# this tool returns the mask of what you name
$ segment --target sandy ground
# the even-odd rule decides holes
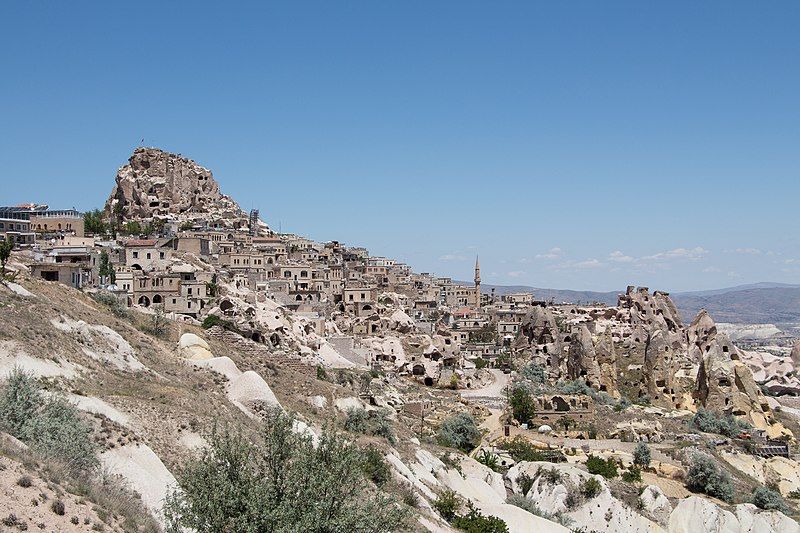
[[[57,494],[58,486],[48,483],[34,472],[28,470],[20,463],[9,458],[0,456],[0,532],[20,531],[19,523],[24,523],[27,527],[27,531],[41,531],[51,533],[92,531],[93,524],[102,524],[105,531],[123,531],[117,524],[110,526],[102,522],[92,508],[92,504],[76,496],[67,493]],[[63,516],[52,512],[51,506],[55,500],[61,500],[64,504],[65,512]],[[17,482],[24,476],[28,476],[31,481],[31,487],[22,487]],[[10,515],[16,516],[16,526],[3,525],[3,521],[11,522]],[[78,524],[73,524],[73,520],[77,520]]]

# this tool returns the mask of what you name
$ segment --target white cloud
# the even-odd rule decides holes
[[[640,258],[639,261],[648,262],[656,261],[655,262],[675,259],[684,260],[698,260],[708,254],[708,250],[698,246],[693,248],[677,248],[663,252]]]
[[[541,254],[537,254],[535,257],[538,259],[543,259],[552,260],[560,258],[563,254],[563,250],[558,247],[554,247],[549,250],[545,253]]]
[[[704,269],[703,270],[704,273],[717,273],[721,272],[721,269],[720,268],[711,266]]]
[[[608,260],[613,262],[626,263],[634,262],[635,258],[624,254],[624,253],[618,250],[609,254]]]
[[[736,254],[751,255],[761,255],[762,253],[761,249],[755,248],[738,248],[734,250]]]
[[[552,268],[559,271],[564,270],[580,270],[595,269],[603,267],[607,265],[595,258],[591,258],[580,261],[574,261],[572,260],[563,262],[553,266]]]
[[[527,272],[519,270],[521,271],[512,271],[507,273],[508,276],[512,278],[518,278],[524,276]]]
[[[453,253],[449,254],[445,254],[437,258],[441,261],[464,261],[468,259],[464,256],[457,253]]]

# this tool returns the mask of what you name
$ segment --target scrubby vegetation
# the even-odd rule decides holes
[[[455,528],[470,533],[507,533],[508,529],[506,523],[499,518],[492,516],[485,516],[478,510],[474,506],[470,500],[466,502],[466,514],[458,514],[462,507],[463,503],[459,496],[453,491],[449,490],[445,490],[438,496],[437,500],[433,502],[433,508],[446,520]]]
[[[355,407],[347,410],[344,426],[346,430],[350,432],[383,437],[393,444],[396,440],[389,416],[388,412],[382,409],[378,410],[366,411],[365,409]]]
[[[750,425],[737,419],[731,414],[726,415],[703,409],[699,409],[692,419],[693,426],[703,432],[720,434],[730,437],[735,437],[739,435],[743,432],[749,431],[752,429]]]
[[[380,487],[384,486],[391,478],[391,471],[389,466],[384,457],[383,453],[374,445],[370,445],[362,450],[362,460],[361,467],[365,477]]]
[[[439,430],[438,435],[439,440],[442,445],[459,449],[467,453],[476,447],[480,440],[481,435],[473,418],[469,413],[459,413],[446,419],[442,424]]]
[[[463,515],[455,517],[451,523],[455,527],[468,533],[508,533],[508,528],[505,522],[500,518],[493,516],[485,516],[473,506],[472,502],[467,502],[467,513]]]
[[[44,397],[33,376],[18,368],[14,368],[0,390],[0,428],[23,441],[44,458],[57,461],[75,473],[88,471],[97,466],[96,447],[92,439],[89,427],[81,420],[75,407],[59,396]]]
[[[125,531],[136,532],[157,532],[159,528],[138,497],[121,485],[116,478],[105,475],[98,470],[97,452],[89,427],[82,419],[77,409],[63,398],[53,395],[45,396],[33,376],[15,367],[0,387],[0,429],[18,438],[30,447],[26,450],[18,450],[12,447],[0,447],[0,453],[27,465],[38,465],[37,470],[47,481],[63,486],[73,493],[95,503],[99,514],[117,517]],[[17,482],[20,487],[32,486],[31,476],[22,475]],[[60,507],[56,503],[53,511],[58,513]]]
[[[525,461],[532,462],[540,462],[544,461],[551,462],[562,462],[564,458],[563,454],[559,451],[542,451],[520,436],[515,436],[514,438],[503,442],[500,447],[509,453],[515,462]]]
[[[633,460],[634,464],[641,468],[646,468],[650,466],[651,460],[651,452],[648,446],[643,442],[639,442],[635,448],[633,455]]]
[[[591,499],[599,495],[602,490],[602,486],[598,480],[593,477],[585,479],[581,485],[580,491],[583,496],[587,499]]]
[[[388,532],[400,529],[407,513],[396,501],[364,484],[363,453],[339,435],[330,431],[324,431],[315,447],[310,437],[292,432],[293,417],[276,409],[268,411],[258,437],[254,439],[245,437],[239,430],[215,431],[208,437],[209,445],[198,458],[190,460],[179,475],[180,489],[170,494],[165,505],[168,531],[177,532],[188,528],[200,531],[282,532],[297,531],[337,531]]]
[[[697,492],[701,492],[720,499],[727,502],[732,502],[734,491],[732,482],[728,473],[718,467],[712,458],[702,453],[697,452],[692,457],[690,467],[686,479],[686,485],[688,489]]]
[[[605,479],[612,479],[618,476],[617,462],[612,458],[604,459],[595,456],[589,455],[587,459],[586,464],[589,473],[602,475]]]
[[[478,462],[488,467],[494,471],[499,471],[499,459],[497,455],[493,453],[486,449],[483,449],[475,458]]]
[[[642,481],[641,470],[638,466],[633,465],[621,475],[622,480],[629,483],[639,483]]]
[[[762,486],[755,489],[752,496],[752,501],[758,508],[766,510],[776,510],[788,514],[789,512],[788,506],[779,492],[767,487]]]
[[[536,516],[558,523],[567,528],[571,527],[574,521],[569,517],[561,513],[551,514],[540,509],[533,500],[530,499],[518,494],[513,494],[507,499],[506,503],[516,506]]]
[[[92,298],[98,302],[108,307],[114,315],[120,318],[128,318],[130,315],[128,308],[115,296],[111,293],[106,291],[101,291],[91,294]]]
[[[527,379],[536,384],[543,384],[546,378],[544,367],[533,362],[530,362],[523,366],[520,372],[523,377]]]

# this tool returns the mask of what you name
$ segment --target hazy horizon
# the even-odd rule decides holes
[[[800,282],[800,238],[797,234],[797,199],[800,195],[800,68],[791,58],[800,55],[796,26],[800,4],[725,2],[648,5],[637,2],[489,5],[469,2],[334,5],[322,2],[226,6],[200,2],[182,5],[141,2],[135,5],[10,3],[0,6],[0,61],[8,77],[0,87],[5,127],[0,131],[1,205],[40,201],[56,208],[101,209],[111,190],[116,170],[140,143],[183,154],[212,170],[222,189],[245,209],[256,208],[272,227],[322,240],[335,239],[410,263],[413,269],[470,281],[476,254],[480,254],[483,283],[601,291],[619,290],[630,284],[677,292],[764,282]]]

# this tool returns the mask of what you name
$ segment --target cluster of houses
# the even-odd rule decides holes
[[[476,258],[474,284],[466,284],[428,273],[415,273],[407,264],[384,257],[371,256],[366,248],[346,246],[336,241],[320,243],[297,235],[208,228],[181,228],[169,224],[159,228],[159,235],[87,235],[82,215],[76,211],[50,211],[46,205],[30,205],[0,208],[0,229],[31,257],[30,268],[35,277],[80,288],[103,288],[112,291],[125,306],[160,307],[165,312],[201,320],[211,307],[221,305],[217,287],[223,284],[246,293],[267,296],[292,313],[318,317],[324,334],[324,321],[334,315],[352,317],[347,335],[370,337],[384,333],[392,311],[400,308],[414,324],[414,330],[446,338],[449,353],[459,360],[493,359],[508,351],[532,305],[540,305],[530,293],[499,296],[481,293],[480,266]],[[395,305],[386,307],[387,298]]]

